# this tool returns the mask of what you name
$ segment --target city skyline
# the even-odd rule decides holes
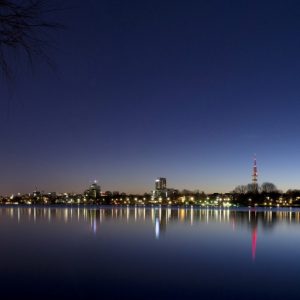
[[[300,188],[300,167],[298,134],[300,127],[298,119],[300,89],[298,76],[300,43],[298,37],[300,3],[292,1],[287,4],[280,1],[254,1],[242,3],[235,1],[229,5],[221,1],[185,3],[181,1],[122,2],[89,0],[85,1],[65,1],[73,8],[58,11],[52,17],[67,28],[52,34],[55,45],[49,54],[57,68],[53,71],[43,64],[35,64],[32,72],[21,63],[14,83],[3,82],[0,86],[1,100],[0,115],[2,122],[0,136],[2,144],[0,159],[0,194],[31,192],[36,185],[46,191],[81,192],[89,181],[97,179],[109,190],[118,190],[130,193],[140,193],[152,189],[152,180],[158,176],[167,177],[172,187],[203,190],[207,192],[229,192],[237,185],[251,182],[252,153],[257,153],[260,172],[259,182],[272,181],[282,190]]]
[[[105,193],[105,191],[112,192],[117,192],[129,194],[139,194],[141,195],[145,193],[151,194],[155,191],[159,193],[154,197],[159,197],[162,192],[163,197],[168,197],[168,192],[176,190],[177,191],[183,190],[196,191],[207,193],[207,194],[218,193],[222,194],[231,193],[237,188],[241,186],[252,186],[250,189],[255,192],[259,192],[260,186],[261,184],[265,183],[269,184],[271,181],[265,180],[261,182],[257,179],[259,178],[258,171],[257,159],[256,154],[253,157],[253,163],[252,168],[251,179],[247,182],[236,184],[231,190],[225,191],[221,191],[213,190],[209,191],[199,188],[190,188],[186,187],[179,188],[176,186],[167,186],[168,179],[165,177],[157,177],[152,183],[153,185],[151,189],[138,192],[134,192],[116,189],[115,186],[109,189],[102,186],[100,181],[96,179],[89,182],[90,186],[93,190],[96,189],[92,194],[96,193],[100,195],[100,193]],[[61,194],[67,193],[80,194],[84,191],[85,194],[88,191],[85,185],[84,190],[79,190],[73,189],[68,191],[46,190],[40,187],[35,186],[34,191],[41,191],[49,193],[53,192]],[[289,190],[300,190],[300,188],[289,188],[285,190],[280,189],[277,185],[271,182],[274,186],[277,190],[283,193]],[[22,192],[12,193],[12,195],[21,194],[29,194],[33,192],[31,191]]]

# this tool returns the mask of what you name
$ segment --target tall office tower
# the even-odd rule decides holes
[[[157,191],[166,190],[167,186],[166,178],[161,178],[161,177],[157,179],[156,178],[155,184],[155,188]]]
[[[101,187],[98,185],[96,179],[93,184],[90,185],[89,189],[88,189],[83,193],[86,195],[91,198],[97,199],[98,198],[101,196]]]

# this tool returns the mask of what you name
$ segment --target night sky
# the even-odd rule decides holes
[[[11,84],[2,79],[0,89],[1,121],[0,194],[31,192],[36,187],[42,191],[81,192],[96,178],[103,190],[144,193],[153,189],[155,177],[167,177],[169,187],[203,190],[207,192],[229,192],[237,185],[250,183],[253,154],[257,155],[260,183],[267,181],[274,182],[279,189],[300,188],[300,100],[300,1],[155,1],[74,0],[65,2],[68,9],[57,13],[56,19],[67,27],[54,33],[55,48],[49,50],[56,65],[55,71],[41,63],[35,65],[33,72],[21,64],[17,80]]]

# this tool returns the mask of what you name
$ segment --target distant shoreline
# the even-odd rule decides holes
[[[77,208],[100,209],[115,208],[144,209],[142,208],[149,209],[185,209],[208,210],[219,210],[242,211],[268,211],[273,210],[271,211],[288,210],[295,209],[300,210],[300,206],[295,205],[291,206],[279,206],[281,207],[273,206],[234,206],[230,207],[216,206],[187,205],[112,205],[90,204],[16,204],[11,203],[7,204],[0,204],[0,208]]]

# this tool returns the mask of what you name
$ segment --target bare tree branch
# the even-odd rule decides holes
[[[47,35],[49,30],[60,29],[64,27],[61,24],[49,21],[46,18],[48,14],[58,10],[58,8],[49,8],[49,1],[41,0],[26,0],[22,1],[12,0],[0,0],[0,72],[4,73],[7,78],[11,78],[13,74],[13,71],[8,58],[10,52],[25,53],[28,61],[32,66],[34,57],[39,57],[51,64],[46,49],[49,45],[48,40],[43,38]]]

